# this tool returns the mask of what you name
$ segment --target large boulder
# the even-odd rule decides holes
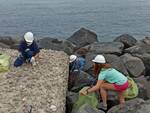
[[[94,42],[98,42],[97,35],[95,33],[84,28],[82,28],[76,32],[70,37],[71,38],[66,39],[70,41],[78,47],[76,48],[81,48],[82,47],[90,44]]]
[[[14,39],[15,38],[13,38],[9,36],[3,36],[5,37],[0,36],[0,42],[10,46],[16,43]]]
[[[11,47],[5,44],[0,42],[0,48],[9,48]]]
[[[122,107],[119,105],[113,107],[106,113],[150,113],[150,100],[146,101],[145,101],[141,99],[137,98],[126,102],[124,106]]]
[[[95,58],[96,54],[92,53],[90,53],[90,52],[86,54],[85,61],[86,62],[84,67],[84,71],[89,72],[89,74],[93,74],[93,71],[90,72],[90,70],[93,70],[93,64],[92,60]]]
[[[141,77],[135,78],[134,79],[138,86],[139,90],[139,92],[138,97],[144,99],[145,100],[150,99],[150,81],[148,81],[146,77],[142,76]]]
[[[145,66],[146,70],[145,69],[145,74],[146,76],[150,76],[150,54],[147,53],[143,54],[139,55],[141,54],[134,54],[134,56],[139,57],[141,59],[142,59],[143,62]]]
[[[143,62],[140,58],[131,56],[130,54],[125,54],[120,57],[124,64],[127,70],[130,75],[131,76],[138,77],[144,74],[145,72],[145,67]]]
[[[6,36],[2,37],[1,35],[0,40],[0,47],[5,48],[17,49],[16,48],[15,45],[18,45],[20,41],[20,38],[18,37],[14,37]],[[15,48],[14,48],[14,47],[15,47]]]
[[[135,54],[139,54],[150,53],[150,45],[141,43],[139,44],[138,44],[129,48],[125,49],[124,52],[126,53]]]
[[[85,86],[89,86],[93,84],[95,81],[95,80],[92,76],[87,73],[83,71],[82,71],[76,75],[74,76],[76,76],[74,81],[74,85],[72,89],[71,90],[71,91],[76,92],[77,92]]]
[[[143,42],[145,44],[150,45],[150,37],[146,37],[140,41]]]
[[[137,41],[134,37],[128,34],[124,34],[122,35],[117,37],[114,41],[117,42],[122,42],[124,44],[125,48],[127,48],[135,45]]]
[[[112,54],[121,55],[123,50],[124,46],[121,42],[99,42],[95,43],[88,45],[88,49],[90,53],[91,52],[97,54]]]
[[[125,75],[129,75],[129,74],[123,62],[120,57],[116,56],[118,55],[108,54],[104,54],[105,57],[107,62],[111,64],[111,66]]]
[[[66,113],[71,113],[72,110],[75,103],[78,99],[79,95],[78,93],[71,92],[67,92],[66,103]]]
[[[74,50],[75,46],[75,45],[70,42],[66,40],[61,40],[53,38],[43,38],[38,40],[38,45],[39,43],[40,48],[49,49],[60,51],[63,51],[67,53],[68,54],[72,54]]]
[[[105,113],[105,112],[92,107],[93,106],[87,105],[89,104],[86,104],[82,105],[79,109],[79,110],[71,112],[74,113]]]
[[[29,112],[25,112],[22,110],[31,110],[31,105],[32,107],[32,111],[30,112],[40,113],[65,113],[66,93],[67,88],[68,72],[69,65],[68,56],[63,52],[54,51],[50,50],[41,50],[40,54],[41,58],[38,62],[36,66],[32,66],[28,64],[25,64],[20,67],[16,68],[12,65],[17,56],[18,51],[7,49],[0,49],[1,52],[4,53],[9,54],[11,57],[11,62],[10,71],[9,71],[5,73],[0,73],[0,113],[29,113]]]

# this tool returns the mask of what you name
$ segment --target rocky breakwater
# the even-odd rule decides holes
[[[41,48],[57,50],[58,51],[63,51],[70,55],[70,54],[85,55],[86,64],[83,71],[78,75],[76,77],[74,85],[67,92],[67,95],[62,95],[67,97],[66,104],[66,113],[72,113],[72,109],[75,102],[78,98],[78,93],[81,88],[85,86],[90,84],[91,79],[94,79],[93,70],[93,64],[92,59],[98,54],[102,54],[106,57],[106,61],[111,64],[112,67],[129,76],[133,78],[136,82],[139,88],[139,93],[136,99],[127,100],[127,102],[124,109],[120,109],[118,105],[118,100],[117,93],[113,92],[108,92],[108,104],[109,110],[104,112],[113,113],[124,113],[128,112],[135,113],[144,113],[142,112],[148,113],[150,112],[149,108],[150,104],[149,102],[150,98],[150,38],[146,37],[141,40],[136,40],[136,38],[128,34],[124,34],[116,37],[114,41],[110,42],[103,42],[100,40],[98,40],[97,34],[93,32],[84,28],[81,28],[68,38],[63,40],[48,37],[39,39],[38,43]],[[84,105],[75,113],[92,113],[90,112],[99,113],[104,111],[98,111],[88,106]],[[14,48],[18,45],[17,40],[13,45],[6,43],[3,37],[3,41],[0,37],[0,42],[3,42],[0,46],[4,47]],[[63,86],[63,82],[57,83],[61,86],[54,90],[62,91],[59,89],[63,88],[67,91],[67,88]],[[63,61],[60,65],[68,66],[67,62]],[[60,53],[48,57],[60,57]],[[46,105],[40,104],[44,106],[46,111],[48,105],[52,104],[44,104]],[[49,71],[51,74],[51,69],[55,68],[52,66],[50,66]],[[23,68],[17,69],[19,74]],[[49,100],[47,95],[44,100]],[[14,90],[15,88],[14,84],[9,86],[13,86]],[[61,93],[56,94],[61,97]],[[65,102],[60,105],[65,106]],[[46,72],[44,69],[41,74]],[[13,73],[14,77],[18,74]],[[18,78],[15,83],[18,84]],[[6,39],[11,40],[7,36]],[[58,100],[62,100],[58,96]],[[12,107],[18,108],[18,106],[14,106]],[[29,68],[25,67],[24,68],[26,70]],[[57,74],[52,75],[57,77]],[[45,63],[48,62],[44,59]],[[48,65],[54,65],[53,63]],[[46,69],[49,67],[43,67]],[[57,73],[57,69],[55,72],[53,73]],[[26,76],[23,80],[26,80]],[[54,94],[51,91],[50,94]],[[57,62],[53,61],[58,65]],[[30,70],[33,71],[32,67]],[[5,89],[10,89],[6,87]],[[28,72],[25,73],[28,75]],[[36,71],[33,73],[37,73]],[[55,85],[53,85],[53,83],[51,87]],[[36,101],[34,104],[36,105]],[[5,104],[5,102],[3,106],[7,104]],[[13,105],[9,105],[9,107]],[[97,99],[101,100],[100,98]],[[138,109],[135,108],[138,107]],[[42,66],[41,67],[43,70]],[[64,68],[67,69],[69,68]],[[44,82],[43,85],[44,87]],[[34,98],[37,96],[33,97]],[[1,103],[0,106],[1,108]],[[30,87],[29,88],[30,91]]]
[[[11,56],[11,64],[10,69],[9,71],[4,73],[0,73],[0,113],[65,113],[66,91],[67,87],[68,73],[68,57],[64,52],[60,52],[51,50],[41,50],[40,54],[40,58],[36,66],[33,67],[33,66],[26,64],[18,68],[13,67],[13,63],[18,53],[16,50],[4,49],[0,48],[0,53],[5,53]]]
[[[149,112],[149,108],[147,107],[142,107],[146,105],[149,106],[150,92],[150,73],[149,75],[150,69],[150,38],[148,37],[143,38],[145,39],[140,40],[136,40],[136,38],[128,34],[124,34],[117,37],[116,37],[114,41],[110,42],[106,42],[98,41],[97,36],[96,34],[90,31],[83,28],[76,32],[69,38],[67,40],[74,44],[77,47],[75,48],[73,54],[82,55],[79,53],[84,53],[86,61],[86,64],[84,68],[84,71],[79,74],[75,81],[75,82],[74,86],[68,91],[67,96],[68,108],[71,108],[75,101],[77,100],[78,96],[78,92],[82,87],[80,86],[84,86],[89,85],[90,79],[94,78],[93,71],[93,66],[92,59],[98,54],[102,54],[106,57],[106,61],[111,64],[112,67],[118,70],[128,76],[132,77],[136,82],[139,88],[139,93],[137,97],[137,99],[131,99],[132,101],[127,102],[125,108],[120,111],[116,105],[118,105],[118,100],[117,93],[113,92],[112,91],[108,92],[108,105],[110,109],[112,106],[116,106],[109,110],[104,112],[113,113],[114,109],[116,113],[121,113],[119,112],[125,113],[126,111],[124,110],[128,109],[127,111],[132,113],[133,112],[140,112],[141,113],[145,111]],[[93,109],[89,107],[85,107],[84,110],[85,113],[90,113]],[[140,103],[136,106],[140,109],[136,110],[135,106],[138,98],[142,99],[142,103]],[[129,109],[127,108],[131,106],[135,109]],[[68,109],[68,113],[71,113],[71,109]],[[81,111],[80,110],[75,113],[80,113]],[[77,45],[79,42],[82,46]],[[96,110],[95,113],[99,113]],[[102,99],[97,98],[100,100]],[[78,40],[75,39],[77,38]]]

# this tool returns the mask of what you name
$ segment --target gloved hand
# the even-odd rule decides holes
[[[18,55],[18,57],[23,57],[22,53],[19,52]]]
[[[91,88],[88,86],[87,86],[83,88],[79,91],[80,96],[81,95],[87,95],[88,94],[87,90]]]
[[[36,65],[35,58],[33,56],[30,60],[30,64],[31,62],[33,66]]]

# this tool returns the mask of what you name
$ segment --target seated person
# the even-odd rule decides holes
[[[40,51],[38,46],[34,39],[33,33],[29,32],[27,32],[24,36],[23,42],[22,40],[20,43],[18,51],[20,52],[20,53],[17,59],[15,60],[14,65],[16,67],[21,66],[24,62],[31,63],[33,65],[35,65],[35,60],[38,56],[40,54],[38,54]]]

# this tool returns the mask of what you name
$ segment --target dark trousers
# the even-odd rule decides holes
[[[15,68],[16,67],[21,66],[24,62],[28,60],[29,62],[33,55],[33,52],[29,50],[30,51],[25,52],[18,57],[17,58],[14,63]]]

